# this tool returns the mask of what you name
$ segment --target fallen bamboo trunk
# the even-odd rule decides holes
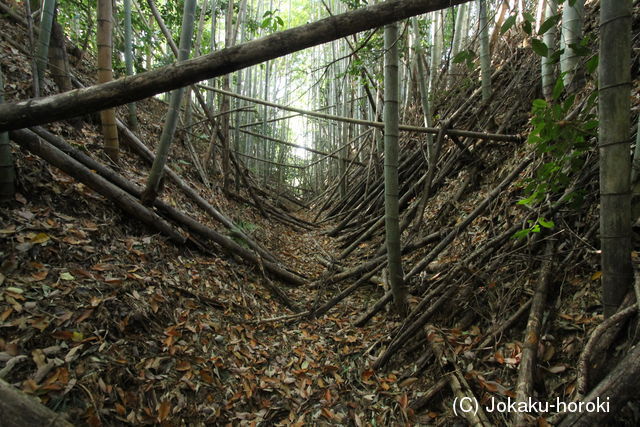
[[[530,309],[532,301],[530,298],[526,303],[522,305],[519,309],[504,322],[496,327],[490,332],[486,336],[483,341],[479,344],[477,348],[481,350],[489,346],[493,340],[513,325]]]
[[[455,274],[461,269],[463,265],[467,265],[481,256],[500,243],[514,234],[520,227],[519,225],[514,225],[496,237],[490,240],[470,254],[469,256],[452,268],[448,275]],[[379,299],[376,303],[369,311],[358,318],[354,324],[354,325],[360,327],[365,325],[368,320],[384,307],[387,303],[391,301],[391,293],[389,292]],[[417,316],[417,311],[415,308],[407,319]]]
[[[42,158],[113,202],[128,214],[136,218],[151,228],[161,232],[177,243],[184,244],[187,239],[151,210],[140,204],[138,200],[128,193],[92,171],[80,163],[44,141],[32,131],[23,129],[9,132],[11,139],[25,149]]]
[[[365,284],[368,280],[372,279],[376,272],[383,267],[384,264],[381,264],[374,269],[360,277],[355,283],[345,289],[337,295],[332,298],[320,307],[312,312],[313,317],[319,317],[323,315],[327,312],[333,307],[341,301],[350,295],[361,286]]]
[[[259,266],[261,262],[268,271],[283,280],[295,285],[301,285],[306,283],[303,278],[282,268],[277,264],[264,259],[261,261],[259,257],[230,239],[214,230],[201,224],[192,218],[160,200],[156,198],[154,205],[159,211],[171,219],[185,226],[189,230],[211,240],[229,252],[237,255],[249,262]],[[56,145],[50,149],[58,149],[63,154],[72,157],[86,166],[131,195],[138,198],[143,190],[114,171],[66,143],[62,138],[52,134],[41,128],[35,128],[33,134],[42,137],[41,143],[43,147],[47,148],[46,142]],[[17,132],[31,132],[25,130]]]
[[[245,175],[240,169],[239,160],[235,156],[230,154],[230,159],[236,171],[238,177],[244,184],[250,196],[254,201],[256,207],[264,217],[266,220],[269,216],[262,206],[253,188],[248,181],[247,177]],[[245,167],[245,171],[247,170]]]
[[[533,298],[525,335],[521,359],[519,367],[516,389],[516,402],[525,402],[532,397],[533,390],[534,370],[535,370],[544,310],[548,303],[546,303],[553,262],[554,244],[554,240],[548,240],[545,250],[543,262],[538,281],[538,285]],[[530,420],[527,419],[527,413],[523,411],[516,411],[513,416],[513,426],[524,427],[530,424]]]
[[[601,425],[606,425],[605,421],[612,416],[631,399],[637,397],[639,389],[638,380],[640,373],[640,345],[635,345],[607,376],[583,399],[579,402],[583,408],[596,408],[600,410],[587,410],[571,412],[565,417],[559,425],[560,427],[579,426],[587,427]]]
[[[447,378],[441,378],[426,392],[421,396],[416,399],[409,404],[409,408],[417,412],[421,411],[429,402],[448,382]]]
[[[367,273],[375,269],[382,263],[386,260],[386,256],[382,256],[373,259],[367,262],[361,264],[351,269],[343,271],[337,274],[328,277],[324,277],[317,280],[309,285],[310,288],[314,288],[318,287],[323,284],[327,284],[336,283],[347,279],[356,275],[361,274]]]
[[[238,94],[234,92],[224,90],[205,85],[199,84],[199,87],[207,90],[255,103],[285,110],[309,116],[353,124],[369,126],[384,129],[384,123],[328,114],[278,104]],[[509,142],[522,142],[523,138],[518,135],[504,135],[488,133],[469,131],[457,129],[447,129],[445,134],[455,136],[468,137],[485,140],[489,140]],[[406,125],[399,125],[400,131],[407,131],[431,134],[438,134],[441,130],[436,128]]]
[[[405,281],[418,274],[444,250],[476,217],[480,215],[489,204],[523,171],[531,161],[533,157],[529,156],[523,161],[493,190],[487,196],[464,220],[464,221],[455,227],[427,256],[414,266],[412,270],[404,276]]]
[[[73,425],[67,421],[63,414],[57,413],[48,408],[36,400],[2,380],[0,380],[0,414],[2,415],[1,424],[5,427],[44,426],[53,427],[70,427]]]
[[[277,262],[274,256],[265,250],[252,239],[240,230],[225,216],[216,209],[208,202],[198,194],[198,192],[186,183],[172,170],[165,165],[164,172],[178,187],[181,190],[206,212],[226,227],[232,235],[236,236],[244,240],[246,244],[266,259],[273,262]],[[148,162],[153,163],[155,156],[134,133],[129,130],[120,120],[116,120],[118,128],[131,148]]]
[[[358,247],[358,245],[368,238],[377,230],[381,227],[384,222],[384,215],[377,217],[377,219],[366,230],[366,231],[358,236],[347,248],[342,251],[338,257],[340,259],[346,258],[350,253]],[[426,177],[425,173],[422,178],[407,191],[403,195],[399,201],[399,203],[401,206],[409,200],[413,193],[413,189],[422,183]]]
[[[387,291],[371,308],[364,313],[354,322],[354,326],[359,327],[363,326],[377,313],[387,304],[393,299],[392,291]]]
[[[475,397],[471,388],[459,369],[455,364],[455,358],[447,353],[444,345],[445,339],[440,332],[436,330],[433,326],[429,325],[425,329],[429,345],[435,355],[435,359],[448,380],[450,387],[456,398],[454,404],[462,411],[460,415],[465,417],[470,426],[477,427],[488,427],[493,425],[488,419],[483,409],[483,405],[478,404],[479,400]],[[467,398],[471,402],[476,402],[475,410],[465,410],[465,402]],[[452,369],[446,369],[449,364],[453,366]]]
[[[418,318],[399,335],[395,337],[385,351],[373,364],[374,369],[378,369],[385,365],[398,350],[414,335],[422,328],[443,304],[453,297],[458,290],[458,285],[450,285],[438,299],[433,302]],[[429,296],[425,297],[423,301],[431,302],[431,296],[435,296],[435,292],[431,292]],[[445,288],[442,285],[438,288]]]

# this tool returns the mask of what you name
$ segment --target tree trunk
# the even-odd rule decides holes
[[[468,4],[461,4],[457,9],[457,13],[456,17],[454,34],[453,45],[452,49],[451,58],[455,58],[456,55],[460,52],[462,48],[462,44],[466,34],[463,34],[464,22],[466,18]],[[452,66],[452,61],[450,61],[450,69]]]
[[[471,0],[391,0],[372,6],[348,12],[298,27],[283,31],[252,41],[177,64],[171,65],[94,87],[82,89],[45,98],[37,102],[26,101],[0,106],[0,131],[21,128],[68,118],[131,102],[234,71],[313,46],[328,42],[352,34],[413,16],[466,2]]]
[[[98,83],[107,83],[113,81],[112,64],[112,4],[111,0],[98,0],[97,20],[98,22],[97,39],[98,55]],[[119,157],[119,143],[117,129],[115,119],[115,109],[109,108],[100,112],[104,142],[104,150],[107,155],[112,161],[117,162]]]
[[[215,51],[215,47],[216,39],[215,40],[216,32],[216,25],[217,21],[216,17],[217,9],[217,4],[216,0],[211,0],[211,16],[210,39],[210,53],[213,53]],[[214,93],[209,93],[206,100],[207,107],[211,110],[213,109],[214,99]],[[213,79],[209,79],[208,83],[211,87],[215,83]]]
[[[177,126],[178,117],[184,89],[180,88],[171,93],[170,101],[166,121],[164,125],[155,159],[151,169],[146,187],[142,195],[141,199],[145,204],[149,204],[153,202],[161,190],[160,184],[163,173],[164,167],[167,161],[170,146]],[[182,28],[180,38],[180,43],[177,62],[188,60],[195,17],[196,0],[186,0],[184,4]]]
[[[631,258],[630,166],[630,94],[631,82],[630,72],[631,32],[631,0],[602,0],[600,12],[600,26],[599,101],[599,123],[600,185],[601,206],[600,219],[602,277],[604,316],[608,317],[615,313],[629,287],[633,276]]]
[[[35,50],[34,31],[33,19],[31,13],[30,1],[24,1],[24,5],[28,35],[29,39],[29,48],[31,51]],[[38,77],[38,70],[36,58],[35,56],[30,59],[31,65],[32,77],[33,97],[38,98],[40,95],[40,89]]]
[[[399,129],[398,92],[399,87],[398,80],[398,34],[397,23],[385,25],[384,36],[384,48],[385,54],[384,81],[385,85],[384,92],[384,144],[385,148],[384,167],[385,199],[385,227],[388,262],[389,285],[393,294],[395,311],[402,316],[407,312],[407,291],[403,281],[401,258],[399,217],[398,186]]]
[[[415,43],[414,48],[416,52],[416,58],[418,71],[418,75],[417,77],[420,95],[421,104],[423,111],[423,118],[425,127],[432,127],[433,123],[430,105],[424,62],[424,55],[420,41],[420,36],[416,18],[412,19],[413,30],[415,34]],[[433,134],[427,134],[427,149],[428,159],[431,159],[431,155],[433,140]],[[432,166],[431,161],[428,165]]]

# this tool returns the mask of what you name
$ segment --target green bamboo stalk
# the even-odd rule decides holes
[[[480,49],[481,78],[482,96],[483,101],[491,97],[491,86],[490,51],[488,29],[488,25],[486,4],[486,0],[478,0],[479,12]]]
[[[574,92],[581,87],[584,81],[584,75],[579,65],[580,56],[570,45],[581,43],[582,37],[582,29],[584,17],[584,0],[576,0],[572,7],[569,1],[565,1],[563,11],[562,21],[561,48],[565,50],[561,56],[560,66],[561,72],[564,76],[564,85],[570,92]],[[620,0],[623,4],[625,0]]]
[[[399,203],[398,198],[399,194],[398,171],[399,145],[398,137],[399,133],[399,123],[398,94],[399,90],[398,73],[398,48],[397,44],[398,34],[397,23],[385,25],[384,36],[385,61],[384,74],[385,87],[384,92],[384,146],[385,150],[384,165],[385,200],[385,228],[388,263],[389,284],[394,298],[394,308],[398,314],[405,314],[407,310],[407,290],[404,284],[401,257],[399,214]]]
[[[550,59],[556,49],[557,29],[555,25],[544,33],[543,40],[548,49],[548,56],[541,58],[541,68],[542,88],[544,97],[548,101],[552,99],[552,94],[555,81],[556,64]],[[546,20],[557,14],[557,5],[556,0],[546,0],[546,6],[544,16],[545,21]]]
[[[44,77],[48,61],[48,53],[51,34],[51,30],[55,12],[56,0],[44,0],[41,16],[40,30],[36,52],[36,60],[37,72],[38,86],[42,92]]]
[[[630,126],[631,68],[631,0],[602,0],[600,11],[600,59],[598,72],[599,82],[599,124],[600,184],[600,224],[602,277],[604,316],[609,317],[615,313],[631,284],[633,277],[631,258],[631,218],[630,171],[631,167],[629,133]]]
[[[164,127],[161,135],[159,145],[154,162],[151,169],[145,190],[142,195],[141,200],[146,204],[152,203],[156,198],[160,191],[160,183],[165,165],[167,161],[169,150],[177,125],[179,112],[183,94],[185,88],[180,88],[171,92],[168,112]],[[184,61],[188,59],[190,50],[195,18],[196,0],[185,0],[178,55],[178,62]]]
[[[125,63],[127,75],[134,75],[133,62],[132,30],[132,23],[131,21],[132,17],[131,0],[124,0],[125,20],[124,26],[125,38]],[[137,121],[136,106],[135,102],[128,104],[128,123],[131,130],[135,131],[138,125]]]

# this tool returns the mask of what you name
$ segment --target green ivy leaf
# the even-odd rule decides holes
[[[547,57],[548,55],[548,48],[545,43],[538,39],[534,38],[531,40],[532,46],[532,48],[536,54],[543,57]]]
[[[506,19],[501,28],[501,34],[503,34],[507,32],[516,22],[516,16],[514,15]]]

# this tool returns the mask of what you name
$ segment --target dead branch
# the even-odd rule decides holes
[[[478,402],[462,373],[455,363],[453,356],[449,355],[445,348],[445,338],[432,325],[428,325],[424,328],[427,335],[427,340],[441,369],[445,374],[451,388],[458,401],[467,398],[471,398],[475,401]],[[492,425],[489,421],[481,405],[478,404],[477,411],[461,411],[471,426],[478,427],[488,427]],[[448,368],[449,363],[454,368]]]
[[[110,200],[127,213],[136,218],[153,229],[157,230],[167,236],[173,241],[180,244],[184,244],[187,239],[178,232],[154,212],[141,204],[131,195],[92,171],[76,160],[70,157],[58,149],[48,144],[32,131],[24,129],[10,132],[11,139],[19,145],[50,163]]]
[[[551,271],[552,271],[554,247],[555,243],[553,240],[549,240],[545,249],[543,263],[540,271],[537,289],[533,297],[528,321],[526,329],[516,389],[516,400],[519,402],[525,402],[532,396],[533,388],[533,377],[536,364],[543,314],[546,303]],[[516,411],[513,418],[514,425],[519,426],[527,426],[529,422],[526,417],[526,413],[521,411]]]

